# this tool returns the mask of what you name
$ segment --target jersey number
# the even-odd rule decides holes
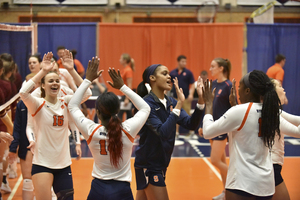
[[[259,126],[258,138],[259,137],[263,136],[261,134],[261,129],[262,119],[260,117],[258,120]]]
[[[107,155],[106,146],[106,140],[101,140],[99,141],[100,147],[100,154],[103,155]]]
[[[53,115],[53,126],[62,126],[64,122],[64,116],[63,115],[61,116]]]

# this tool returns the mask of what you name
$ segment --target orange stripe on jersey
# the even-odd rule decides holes
[[[226,80],[225,82],[229,87],[229,84]]]
[[[63,95],[67,95],[67,94],[62,88],[61,91],[65,94]]]
[[[100,126],[96,127],[96,129],[94,129],[94,130],[90,136],[89,137],[87,141],[88,146],[91,141],[94,134],[102,125],[98,125]]]
[[[133,143],[134,142],[134,138],[127,132],[123,129],[122,128],[123,131],[131,142]]]
[[[45,104],[45,100],[39,107],[35,113],[31,115],[33,116],[31,117],[34,117],[41,109],[44,105]]]
[[[246,121],[251,108],[253,104],[253,102],[249,103],[247,110],[244,117],[241,125],[237,130],[240,131],[243,127]]]

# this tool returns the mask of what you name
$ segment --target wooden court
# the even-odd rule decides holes
[[[167,176],[166,180],[168,193],[171,200],[181,200],[185,199],[190,200],[210,200],[221,192],[222,187],[218,172],[210,163],[209,158],[193,157],[173,157],[167,172]],[[75,200],[84,200],[88,195],[92,178],[91,174],[93,163],[93,158],[83,158],[80,160],[73,159],[72,169],[75,193]],[[285,157],[282,175],[285,181],[292,200],[296,200],[300,199],[300,192],[299,188],[300,172],[299,168],[300,164],[300,157]],[[3,194],[3,200],[22,200],[22,179],[18,163],[18,177],[14,179],[8,179],[12,192],[9,194]],[[135,178],[134,170],[132,170],[133,174],[133,180],[131,185],[134,196],[136,191]],[[132,158],[132,168],[133,166],[134,158]]]

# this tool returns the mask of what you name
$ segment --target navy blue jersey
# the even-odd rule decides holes
[[[26,149],[29,144],[26,133],[27,121],[27,112],[28,114],[27,108],[21,99],[21,101],[20,101],[19,101],[17,105],[15,118],[14,123],[13,135],[14,139],[11,143],[9,149],[10,153],[11,152],[17,153],[16,152],[19,145],[18,155],[21,159],[25,160],[27,152],[30,149]]]
[[[189,130],[194,130],[202,120],[204,110],[200,110],[196,107],[194,112],[190,117],[182,108],[179,116],[178,116],[172,112],[174,106],[176,106],[177,102],[174,98],[165,96],[167,103],[167,108],[163,105],[155,94],[151,91],[149,94],[144,97],[144,99],[149,105],[151,109],[150,114],[147,121],[139,133],[140,136],[139,145],[136,150],[135,167],[144,168],[155,170],[163,170],[167,168],[169,164],[173,150],[175,141],[176,129],[176,123],[180,125]]]
[[[178,73],[178,69],[175,69],[170,72],[170,74],[172,82],[175,77],[177,77],[178,81],[179,88],[182,88],[183,92],[185,96],[185,98],[187,98],[189,94],[189,88],[190,84],[194,84],[195,80],[194,81],[194,77],[191,71],[185,68],[184,68],[180,74]],[[177,95],[174,84],[171,91],[172,95],[173,93],[174,98],[177,98]]]
[[[215,93],[215,95],[213,103],[213,116],[214,120],[216,120],[220,118],[231,106],[229,100],[229,96],[231,91],[232,85],[231,81],[227,80],[223,82],[218,83],[215,79],[212,83],[212,89],[216,88]]]

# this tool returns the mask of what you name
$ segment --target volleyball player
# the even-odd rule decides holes
[[[222,116],[218,120],[214,121],[212,116],[213,110],[213,102],[214,96],[211,90],[211,82],[205,82],[205,90],[203,94],[206,106],[205,116],[203,120],[203,133],[205,138],[209,139],[225,133],[229,133],[229,149],[230,161],[226,183],[226,199],[234,200],[241,199],[271,199],[275,191],[274,174],[270,151],[274,143],[275,136],[278,135],[280,138],[279,121],[279,115],[280,101],[276,93],[274,86],[266,74],[262,71],[254,70],[243,77],[240,82],[238,91],[241,104],[231,108]]]
[[[111,86],[123,92],[127,98],[131,100],[135,106],[139,111],[133,117],[126,120],[122,123],[117,114],[120,108],[119,98],[113,92],[105,92],[99,96],[96,102],[96,112],[98,117],[101,121],[101,124],[98,124],[93,121],[86,118],[80,110],[79,105],[83,94],[90,85],[93,80],[97,78],[103,71],[97,72],[100,60],[96,57],[89,62],[86,74],[86,78],[76,92],[69,104],[69,109],[77,126],[86,140],[92,153],[94,160],[94,164],[92,173],[93,179],[90,192],[87,199],[90,200],[100,199],[123,200],[133,200],[133,196],[130,188],[131,176],[130,161],[134,139],[137,134],[147,119],[150,111],[150,108],[147,103],[127,86],[125,85],[119,71],[118,73],[113,69],[109,69],[109,74],[112,79],[113,83],[109,82]]]
[[[72,175],[70,166],[71,162],[69,144],[69,134],[68,123],[69,119],[68,115],[67,104],[71,97],[72,96],[66,96],[62,98],[58,98],[58,94],[60,89],[59,75],[51,71],[53,67],[51,60],[53,54],[50,52],[46,54],[45,53],[42,64],[42,69],[20,89],[20,95],[28,110],[33,115],[36,137],[32,137],[36,140],[29,139],[30,143],[29,147],[34,153],[32,171],[32,177],[36,198],[38,200],[51,200],[51,187],[53,184],[53,188],[57,196],[58,200],[62,199],[69,200],[73,199],[73,186]],[[40,81],[41,79],[41,98],[34,97],[29,93],[35,83]]]
[[[136,151],[135,166],[137,189],[136,200],[147,199],[154,199],[158,200],[163,199],[169,199],[165,182],[165,175],[170,161],[174,146],[176,133],[176,124],[178,124],[189,130],[194,130],[201,121],[204,107],[202,97],[201,83],[202,81],[199,77],[197,91],[200,98],[193,114],[190,116],[182,109],[182,105],[185,98],[182,89],[179,89],[178,84],[178,80],[174,78],[174,83],[177,93],[178,101],[171,97],[165,95],[165,91],[171,90],[172,83],[168,68],[165,66],[158,64],[154,64],[145,69],[143,76],[143,80],[144,84],[140,84],[140,86],[145,88],[143,94],[147,94],[147,89],[144,83],[149,83],[151,87],[150,93],[143,98],[151,106],[151,111],[148,120],[139,133],[140,136],[139,145]]]

